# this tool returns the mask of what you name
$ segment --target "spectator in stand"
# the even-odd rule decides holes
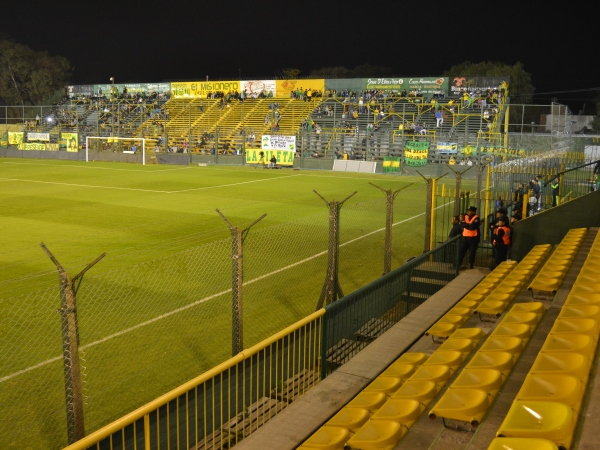
[[[480,233],[479,229],[481,224],[480,220],[476,213],[478,208],[470,206],[464,220],[460,223],[463,230],[461,249],[460,248],[459,264],[461,264],[468,251],[469,255],[469,268],[473,270],[477,248],[480,240]]]
[[[506,217],[504,216],[498,219],[498,225],[494,232],[492,239],[492,243],[494,250],[494,263],[490,266],[490,270],[492,270],[499,264],[507,259],[507,255],[510,243],[511,243],[511,232],[509,227],[507,227]]]
[[[452,228],[450,231],[449,235],[449,239],[450,239],[457,236],[462,235],[462,228],[460,224],[460,217],[458,216],[453,216],[452,219]]]

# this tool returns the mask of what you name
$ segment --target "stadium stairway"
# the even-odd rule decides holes
[[[351,399],[362,390],[405,351],[429,354],[439,346],[428,336],[423,336],[423,331],[432,326],[453,307],[458,307],[457,302],[471,289],[458,293],[454,289],[468,281],[472,287],[481,281],[488,270],[474,270],[461,273],[458,278],[440,291],[397,324],[282,413],[274,418],[259,431],[238,444],[235,448],[295,449],[329,420]],[[491,445],[516,395],[520,389],[550,330],[554,327],[560,311],[589,253],[598,230],[590,229],[554,297],[546,299],[532,299],[532,294],[524,284],[514,299],[512,309],[527,309],[535,303],[543,303],[545,312],[531,336],[526,336],[527,344],[479,425],[469,431],[461,431],[444,426],[441,420],[432,420],[427,416],[439,399],[452,383],[451,379],[415,422],[396,446],[385,447],[391,449],[415,449],[443,450],[502,448]],[[596,353],[588,387],[581,408],[580,419],[571,448],[590,450],[598,447],[593,420],[585,420],[600,413],[600,381],[596,375],[599,357]],[[496,322],[480,321],[478,315],[473,315],[463,326],[468,327],[479,326],[490,335],[492,330],[501,335],[505,330],[494,330],[504,317],[504,313]],[[558,448],[553,443],[531,441],[528,449]],[[516,325],[509,324],[510,332],[515,332]]]

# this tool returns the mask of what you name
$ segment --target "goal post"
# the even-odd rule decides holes
[[[146,138],[132,137],[117,137],[95,136],[86,136],[86,162],[89,162],[89,151],[91,148],[99,151],[116,151],[127,154],[133,154],[137,152],[141,143],[142,164],[145,165],[145,158]],[[134,152],[132,149],[133,144],[136,144],[136,151]]]

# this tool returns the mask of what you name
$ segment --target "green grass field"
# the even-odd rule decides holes
[[[393,268],[423,251],[425,184],[421,178],[385,175],[263,169],[251,167],[134,165],[128,164],[17,159],[1,159],[0,166],[2,229],[0,300],[1,359],[0,387],[0,448],[59,448],[67,443],[64,395],[57,269],[39,246],[42,241],[73,277],[104,251],[107,255],[85,275],[77,295],[81,352],[84,380],[86,432],[93,431],[231,357],[231,236],[228,226],[214,210],[219,209],[231,224],[244,229],[266,212],[267,216],[250,229],[244,243],[244,347],[249,347],[314,311],[324,282],[327,261],[329,208],[313,191],[330,201],[341,201],[357,191],[340,209],[340,283],[347,294],[382,275],[386,202],[384,194],[368,183],[393,191],[413,182],[395,200]]]

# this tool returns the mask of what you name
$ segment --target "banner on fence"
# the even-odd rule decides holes
[[[26,142],[28,143],[22,143],[18,145],[18,149],[21,150],[46,150],[46,144],[40,143],[30,142]]]
[[[22,132],[8,132],[8,144],[11,145],[17,145],[17,146],[22,143],[23,143],[24,137],[24,133]]]
[[[395,173],[399,172],[400,167],[401,163],[401,158],[399,157],[384,157],[383,166],[383,172],[386,173]]]
[[[40,141],[49,142],[50,140],[50,135],[49,133],[29,132],[27,134],[27,140],[30,141]]]
[[[437,147],[437,153],[440,154],[456,154],[458,150],[458,143],[450,142],[438,142]]]
[[[296,151],[296,136],[276,135],[262,135],[261,146],[263,150],[279,150]]]
[[[293,166],[294,163],[295,151],[285,150],[272,150],[250,149],[246,149],[246,164],[261,164],[266,165],[270,163],[270,160],[274,155],[277,161],[277,165],[282,166]]]
[[[61,133],[60,144],[60,148],[65,150],[69,152],[78,152],[79,148],[78,147],[78,133]]]
[[[428,161],[429,141],[407,141],[405,145],[404,152],[405,165],[416,167],[426,165]]]

